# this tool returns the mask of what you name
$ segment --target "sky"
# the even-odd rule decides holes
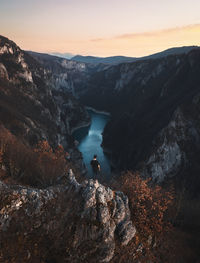
[[[173,47],[196,45],[200,45],[200,0],[95,0],[0,0],[0,34],[7,37],[15,42],[24,50],[32,50],[37,52],[52,53],[67,53],[98,56],[108,56],[121,55],[135,57],[139,57],[151,54]]]

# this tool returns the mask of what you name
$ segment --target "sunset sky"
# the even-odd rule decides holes
[[[137,57],[151,54],[172,47],[191,45],[200,45],[200,0],[95,0],[0,0],[0,34],[9,38],[16,42],[22,49],[48,53],[54,52],[101,56],[123,55]]]

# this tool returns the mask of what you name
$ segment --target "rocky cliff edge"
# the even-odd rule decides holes
[[[129,241],[133,239],[136,231],[130,219],[130,213],[128,203],[128,198],[121,192],[114,192],[109,188],[102,185],[96,180],[87,180],[80,184],[77,181],[71,169],[65,183],[57,186],[44,189],[38,189],[19,186],[6,185],[0,181],[0,248],[0,262],[85,262],[109,262],[112,258],[114,254],[116,242],[122,246],[127,245]]]

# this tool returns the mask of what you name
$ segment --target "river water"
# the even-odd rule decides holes
[[[79,142],[78,147],[79,151],[81,152],[83,156],[83,160],[87,168],[88,172],[88,177],[92,178],[93,176],[92,170],[90,165],[90,161],[93,159],[93,155],[96,154],[97,155],[97,159],[99,162],[101,166],[101,174],[99,174],[105,178],[108,178],[110,174],[110,166],[108,158],[105,155],[101,146],[102,140],[102,134],[105,126],[108,121],[109,121],[110,117],[107,115],[101,113],[97,113],[91,110],[88,110],[89,113],[91,117],[91,125],[88,127],[84,127],[77,130],[73,133],[74,138]]]

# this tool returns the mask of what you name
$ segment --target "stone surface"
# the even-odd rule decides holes
[[[134,236],[137,231],[130,220],[130,214],[127,197],[121,192],[114,192],[109,188],[102,185],[96,180],[91,179],[80,184],[77,181],[72,171],[70,171],[65,184],[45,189],[38,189],[19,186],[6,185],[0,181],[0,248],[0,262],[5,262],[9,257],[20,263],[20,258],[28,250],[28,255],[30,262],[37,262],[38,258],[45,251],[46,255],[46,259],[52,257],[51,250],[60,255],[60,262],[108,262],[112,259],[115,249],[115,243],[118,239],[119,244],[126,245]],[[13,239],[10,245],[10,253],[7,255],[6,245],[9,244],[9,239]],[[36,254],[33,249],[34,245],[33,243],[37,243],[38,251]],[[45,242],[49,244],[49,248],[44,247]]]
[[[193,99],[192,103],[187,106],[181,108],[179,107],[174,113],[168,125],[163,129],[161,131],[153,142],[153,147],[148,159],[144,164],[142,171],[141,171],[144,176],[150,176],[156,181],[160,183],[165,179],[178,174],[183,171],[189,167],[194,167],[198,166],[198,158],[200,135],[200,129],[198,120],[200,119],[199,112],[199,93]],[[199,180],[196,180],[197,185]],[[191,108],[189,111],[187,107]],[[193,177],[190,173],[191,178]]]

